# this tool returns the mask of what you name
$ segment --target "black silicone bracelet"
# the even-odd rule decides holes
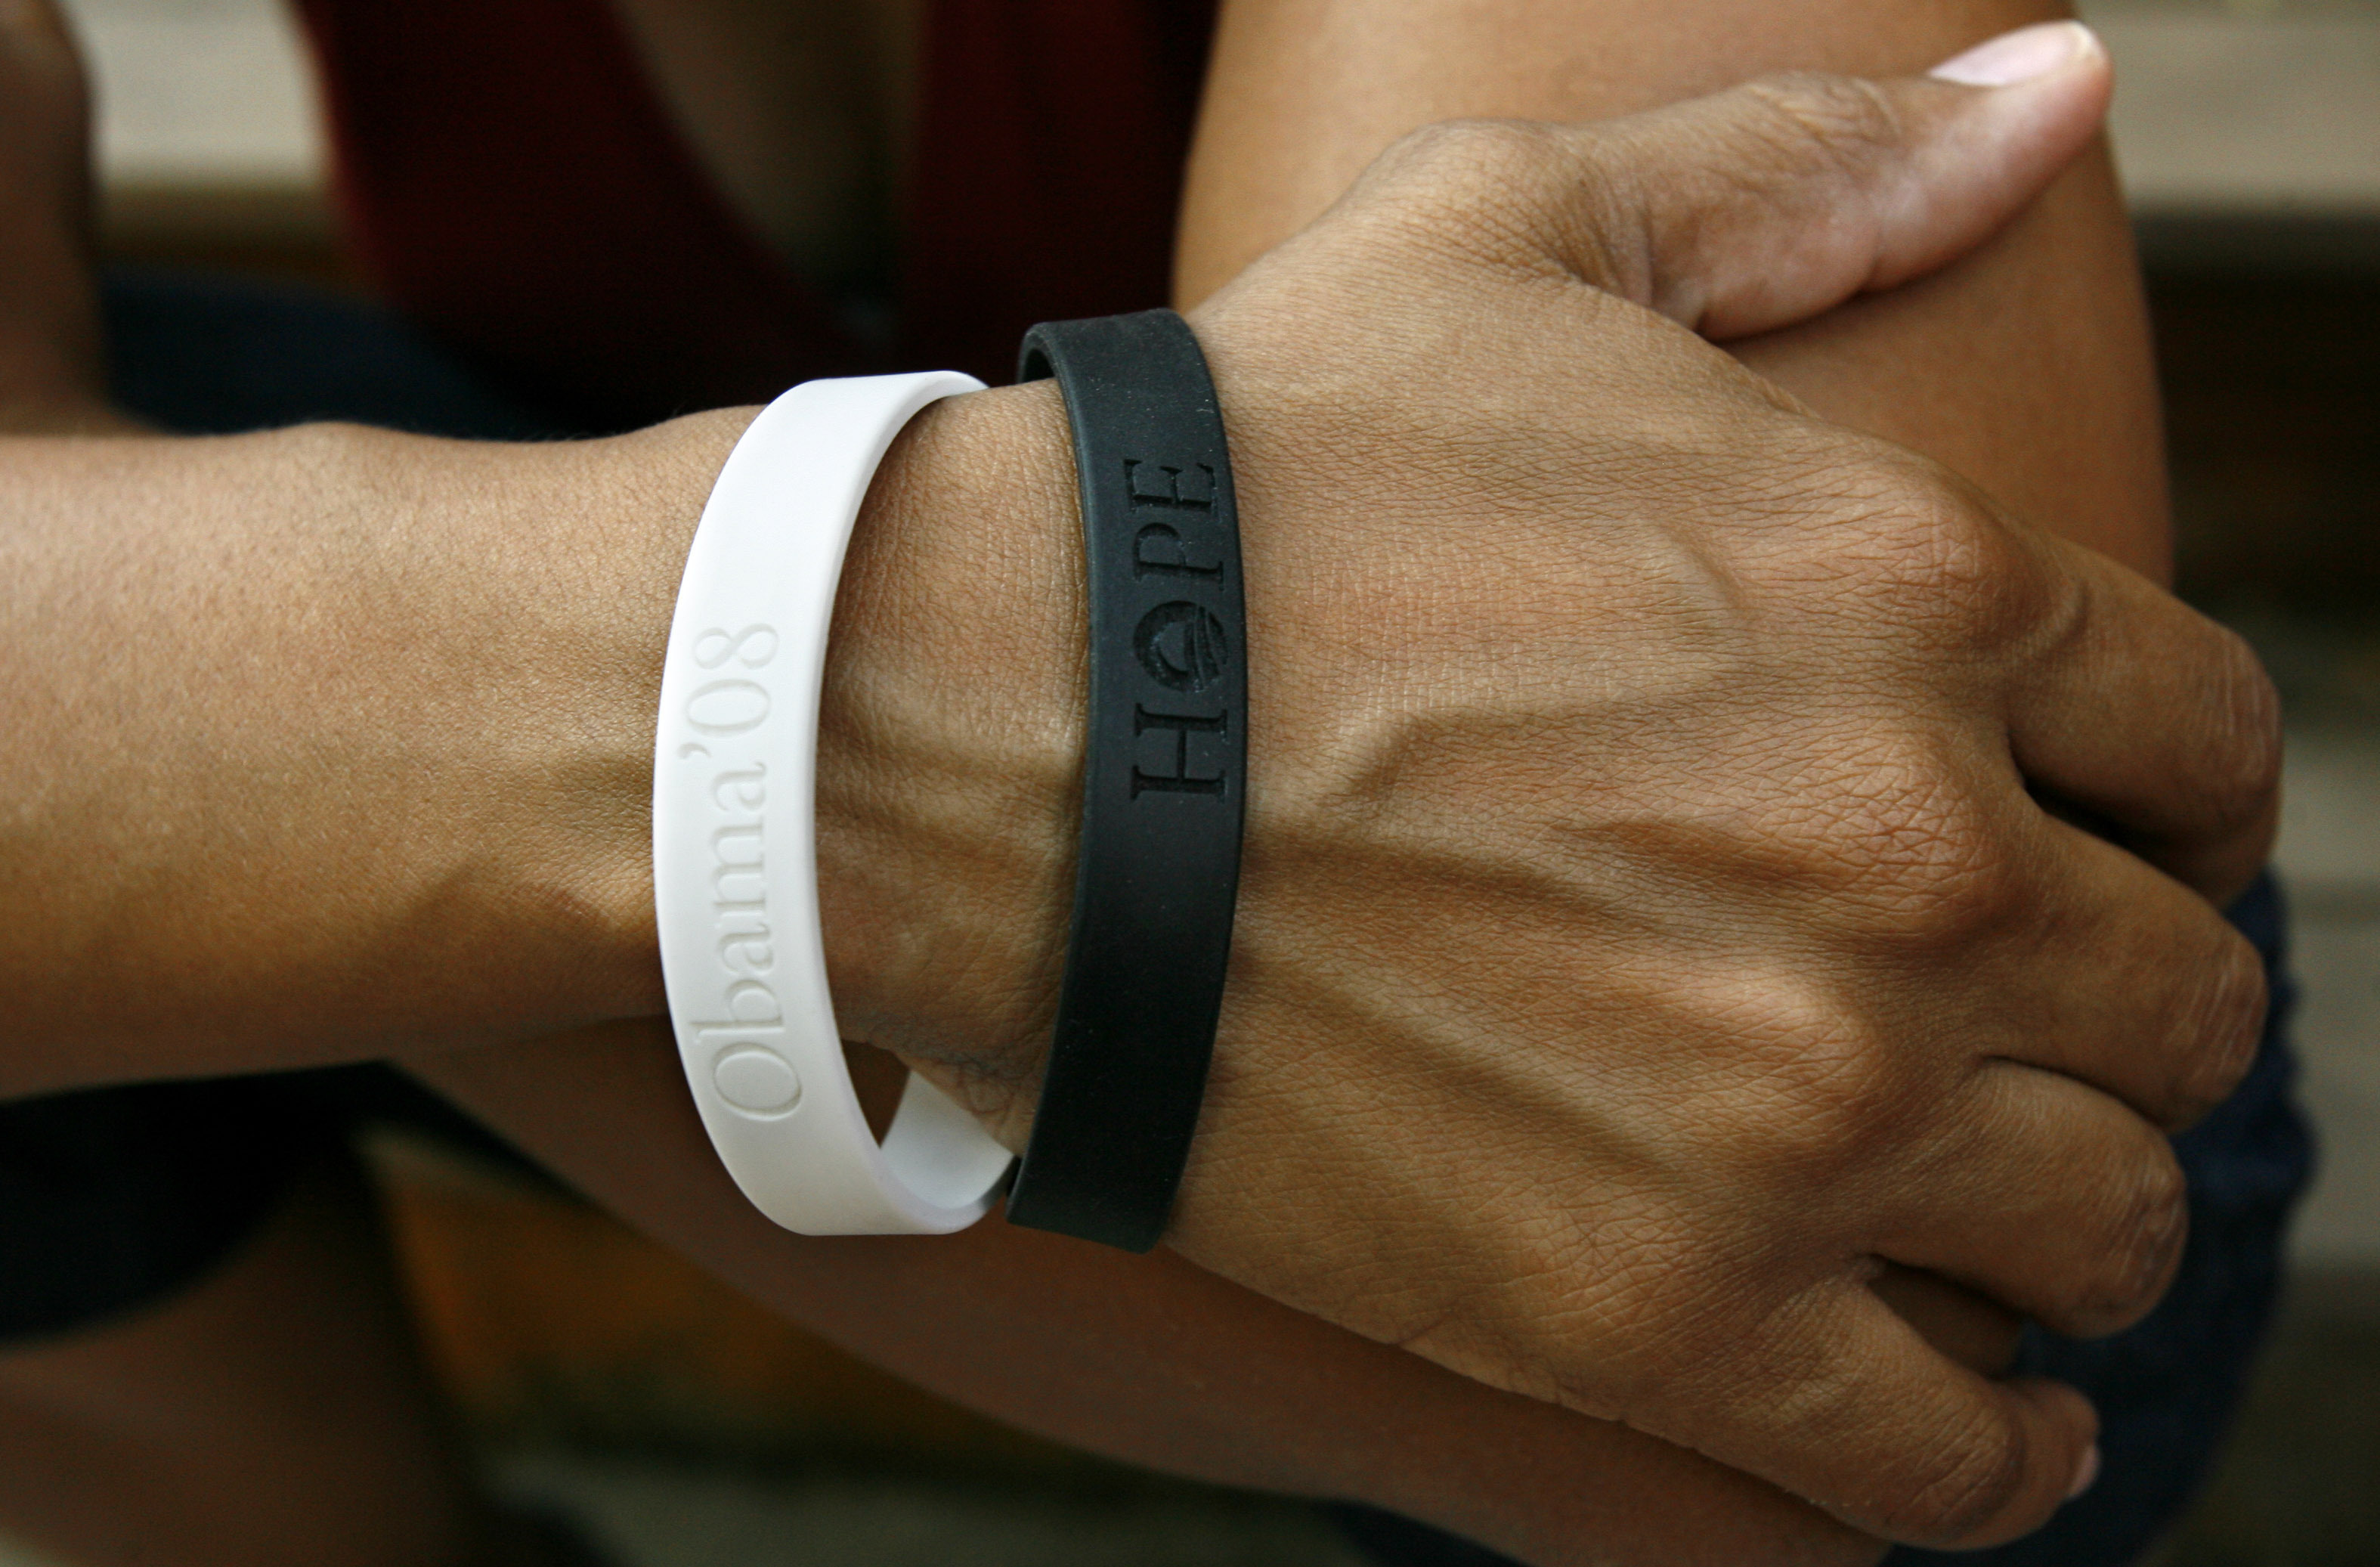
[[[1088,589],[1088,694],[1081,834],[1070,944],[1046,1077],[1030,1141],[1007,1200],[1009,1221],[1140,1252],[1158,1243],[1169,1217],[1199,1115],[1226,973],[1238,877],[1245,776],[1245,641],[1235,503],[1222,423],[1204,356],[1185,322],[1172,310],[1036,325],[1024,336],[1020,380],[1055,374],[1068,411],[1078,472]]]

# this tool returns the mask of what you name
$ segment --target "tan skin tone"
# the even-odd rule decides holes
[[[2036,0],[1974,0],[1922,6],[1859,0],[1814,11],[1733,0],[1686,0],[1664,6],[1657,28],[1628,2],[1547,5],[1536,0],[1236,0],[1225,6],[1185,200],[1176,297],[1193,305],[1323,211],[1386,145],[1422,125],[1467,115],[1581,121],[1635,112],[1773,69],[1824,68],[1878,75],[1921,67],[1978,37],[2071,12]],[[1975,253],[1884,297],[1850,302],[1815,321],[1730,345],[1736,356],[1833,419],[1926,453],[2062,533],[2163,580],[2169,567],[2169,528],[2153,369],[2129,229],[2104,147],[2092,149],[2022,218]],[[2002,330],[2010,320],[2036,322],[2039,330]]]
[[[1635,112],[1776,70],[1822,69],[1878,76],[1922,69],[1985,36],[2071,12],[2053,0],[1842,0],[1816,7],[1741,0],[1672,0],[1653,9],[1622,0],[1233,0],[1226,8],[1187,195],[1176,294],[1195,302],[1318,214],[1394,138],[1429,122],[1473,115],[1581,121]],[[2169,545],[2161,440],[2145,322],[2127,222],[2103,148],[2080,158],[2033,210],[1975,255],[1885,297],[1853,302],[1805,325],[1729,346],[1736,356],[1832,419],[1919,450],[1982,485],[2010,507],[2155,577],[2166,575]]]
[[[453,527],[468,531],[474,518],[442,519],[433,494],[419,493],[413,486],[419,481],[408,470],[428,467],[460,489],[468,480],[480,496],[479,526],[487,526],[487,511],[533,528],[539,522],[537,498],[540,489],[549,494],[556,484],[574,485],[581,497],[609,495],[623,521],[635,516],[649,526],[653,516],[684,514],[685,500],[672,500],[673,494],[698,494],[707,474],[706,462],[714,466],[722,431],[715,422],[708,426],[698,421],[671,434],[645,437],[589,455],[589,466],[566,468],[576,458],[556,459],[566,467],[523,470],[528,476],[517,483],[505,482],[506,476],[491,468],[466,471],[481,460],[475,456],[432,456],[430,451],[419,445],[407,445],[403,473],[383,457],[379,443],[313,440],[313,445],[294,448],[298,472],[335,480],[369,503],[362,516],[404,516],[414,528]],[[905,465],[918,465],[923,495],[929,501],[937,484],[947,485],[950,478],[935,479],[935,473],[969,475],[978,483],[986,474],[998,474],[1002,462],[1014,462],[1014,453],[1032,448],[1032,443],[1014,444],[1014,436],[1030,431],[1034,420],[1047,421],[1048,409],[1032,414],[1019,407],[1022,423],[969,426],[956,417],[930,421],[934,432],[929,443],[922,437],[903,460]],[[515,878],[512,881],[498,881],[491,890],[499,895],[488,899],[466,879],[462,906],[467,913],[492,907],[500,915],[508,898],[543,899],[551,905],[559,893],[561,906],[582,912],[578,924],[582,941],[590,929],[600,933],[603,924],[601,912],[613,902],[601,879],[574,882],[556,866],[533,854],[512,865],[489,868]],[[534,776],[533,768],[522,773],[520,789],[492,791],[504,802],[499,809],[516,812],[511,832],[516,840],[531,844],[542,843],[540,823],[549,810],[572,810],[577,791]],[[223,468],[216,470],[216,479],[230,512],[246,528],[257,512],[271,513],[270,488],[243,487],[241,465],[259,452],[259,444],[223,443]],[[402,885],[411,877],[426,893],[437,889],[451,896],[458,884],[451,872],[455,867],[402,857],[388,863],[375,863],[368,868],[370,877]],[[533,560],[508,563],[484,589],[492,610],[518,608],[536,598],[539,568]],[[174,1021],[200,1025],[182,1039],[195,1059],[204,1060],[209,1050],[220,1050],[235,1053],[251,1048],[247,1042],[248,1031],[257,1020],[246,1019],[237,1028],[206,1023],[202,1015],[174,1016]],[[315,572],[328,566],[335,581],[340,571],[360,574],[354,579],[368,584],[373,580],[370,532],[361,539],[366,547],[362,553],[354,553],[354,544],[344,545],[340,554],[298,561],[292,569]],[[293,993],[286,985],[280,993],[287,997],[288,1011],[279,1022],[304,1026],[316,1020],[322,1006],[339,1007],[347,1003],[334,985],[329,991],[306,992],[302,984]],[[613,609],[638,601],[638,594],[665,600],[666,586],[656,589],[650,574],[630,569],[624,576],[597,585],[608,590],[607,603]],[[97,492],[104,501],[108,493],[99,476],[67,453],[53,454],[63,466],[63,478],[53,476],[51,483],[64,483],[87,497]],[[352,650],[334,634],[328,641],[308,640],[326,635],[326,628],[294,627],[291,652],[301,654],[321,650],[352,656]],[[120,505],[136,517],[141,513],[141,497],[167,480],[141,474],[136,462],[130,485],[114,493]],[[1245,376],[1245,383],[1254,395],[1248,406],[1262,406],[1261,393],[1267,370],[1259,358],[1235,370],[1229,366],[1229,356],[1219,356],[1219,374]],[[433,993],[422,1002],[420,1014],[411,1020],[382,1021],[381,1026],[417,1030],[435,1036],[440,998]],[[456,778],[452,803],[458,808],[487,799],[489,777],[482,771],[476,779]],[[298,1049],[336,1049],[306,1027],[282,1030],[282,1037],[294,1039]],[[601,541],[607,516],[616,515],[601,506],[575,508]],[[266,452],[260,458],[268,476],[275,474],[285,485],[290,474],[289,458]],[[880,511],[874,526],[880,541],[897,536],[900,528],[892,519],[902,512],[898,504],[890,512]],[[553,1005],[552,998],[535,995],[513,998],[525,1015]],[[473,721],[471,704],[462,701],[444,711],[453,715],[439,721],[467,726]],[[504,615],[492,613],[480,617],[471,628],[483,638],[492,626],[507,626]],[[290,757],[285,766],[323,769],[325,777],[343,770],[323,768],[322,760],[300,754]],[[888,591],[869,608],[879,613],[897,613],[898,591]],[[595,656],[589,678],[599,681],[610,669],[602,661],[603,649],[591,645],[584,650]],[[612,830],[612,824],[600,820],[573,822],[580,831],[598,837]],[[452,949],[446,956],[425,954],[425,972],[453,966]],[[862,691],[871,676],[845,662],[842,679],[862,681]],[[268,550],[251,558],[260,564],[281,565],[280,552]],[[426,782],[433,791],[443,784],[434,770],[425,778],[418,773],[413,780],[417,786]],[[544,635],[569,634],[571,627],[551,624],[530,628]],[[1001,1077],[975,1080],[971,1086],[979,1093],[997,1088]],[[600,969],[589,977],[596,984],[581,987],[582,993],[592,988],[600,999],[605,978]],[[534,694],[547,700],[569,698],[569,693],[549,687]],[[600,771],[604,765],[600,743],[590,748],[589,764]],[[926,523],[936,508],[929,504],[914,508],[919,524]],[[897,630],[888,630],[880,645],[893,648],[901,643]],[[864,893],[855,900],[853,913],[864,916],[868,898]],[[1225,1259],[1232,1253],[1228,1237],[1209,1244],[1220,1246]],[[865,553],[856,580],[871,581]],[[911,534],[907,542],[925,542],[930,554],[931,536]],[[1220,335],[1224,342],[1232,341],[1227,313]],[[512,700],[516,694],[491,687],[491,696]],[[865,976],[851,989],[855,994],[867,994]],[[516,711],[532,717],[539,707],[534,701]],[[305,963],[297,964],[297,978],[308,981]],[[897,1023],[881,1032],[895,1039],[900,1031]],[[415,732],[423,736],[435,735],[436,725]],[[480,832],[491,831],[484,817],[476,825]],[[952,463],[953,453],[965,454],[967,461]],[[1498,1530],[1471,1524],[1494,1538]],[[1028,561],[1022,564],[1024,570],[1044,569]],[[493,826],[499,837],[505,832],[501,820]],[[440,468],[449,462],[466,465],[464,468]],[[507,630],[506,635],[528,635],[528,630]],[[504,510],[513,505],[523,508],[516,516]],[[1335,1488],[1336,1482],[1321,1484],[1315,1488]],[[1062,538],[1062,529],[1054,529],[1048,537]],[[1656,286],[1648,297],[1658,299],[1661,291]],[[128,465],[110,463],[111,473]],[[424,812],[425,819],[435,821],[435,812]],[[42,1071],[39,1058],[34,1058],[33,1070]],[[636,541],[627,535],[621,535],[625,544]],[[1241,304],[1243,311],[1261,307]],[[986,1039],[996,1039],[1002,1030],[997,1029]],[[592,775],[581,771],[577,777],[583,779]],[[53,1070],[73,1070],[61,1063]],[[595,557],[604,559],[604,552],[598,549]],[[584,537],[576,542],[583,548],[587,541]],[[892,548],[888,541],[880,546],[888,552]],[[123,1049],[135,1048],[129,1039]],[[891,666],[899,679],[897,664]],[[596,918],[584,917],[591,910]],[[2143,1089],[2155,1097],[2155,1089]]]
[[[809,1328],[944,1395],[1058,1439],[1198,1479],[1390,1506],[1533,1562],[1687,1567],[1869,1562],[1884,1549],[1766,1485],[1638,1433],[1482,1386],[1262,1298],[1162,1251],[1139,1258],[990,1222],[945,1243],[905,1239],[802,1240],[777,1233],[732,1190],[679,1093],[674,1052],[658,1028],[632,1024],[506,1053],[469,1052],[416,1065],[419,1075],[506,1129],[596,1199]],[[1997,1325],[1928,1292],[1911,1292],[1904,1308],[1970,1364],[1991,1365],[2007,1352]],[[523,1091],[530,1075],[568,1069],[577,1089],[565,1099]],[[949,1330],[954,1310],[969,1324],[965,1334]]]

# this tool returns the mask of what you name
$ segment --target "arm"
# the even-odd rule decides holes
[[[684,1094],[673,1043],[660,1025],[622,1025],[516,1048],[414,1059],[411,1069],[609,1209],[795,1321],[920,1385],[1017,1426],[1111,1456],[1208,1481],[1391,1507],[1546,1567],[1740,1567],[1747,1561],[1850,1565],[1872,1561],[1883,1548],[1769,1486],[1621,1427],[1479,1384],[1227,1283],[1163,1250],[1139,1258],[991,1221],[954,1237],[810,1239],[786,1234],[761,1218],[724,1176]],[[1969,1364],[1989,1365],[2013,1346],[2002,1323],[1930,1294],[1912,1311]]]
[[[2018,91],[1891,83],[1899,116],[1825,137],[1750,92],[1615,128],[1475,130],[1407,143],[1342,214],[1286,246],[1198,313],[1239,454],[1267,706],[1236,984],[1175,1245],[1216,1272],[1506,1390],[1634,1423],[1813,1495],[1846,1522],[1935,1541],[2005,1538],[2046,1513],[2077,1469],[2090,1418],[2068,1391],[1988,1383],[1925,1347],[1867,1288],[1887,1259],[1963,1276],[2043,1318],[2084,1330],[2144,1311],[2172,1262],[2178,1195],[2162,1138],[2235,1078],[2262,991],[2256,966],[2193,894],[2037,810],[2026,777],[2155,833],[2212,890],[2260,853],[2266,790],[2263,687],[2234,645],[2122,573],[2039,536],[1930,468],[1820,423],[1680,328],[1707,319],[1755,332],[1929,269],[1981,238],[2089,133],[2105,79],[2082,61]],[[10,940],[84,964],[10,966],[20,1087],[526,1034],[651,1005],[639,810],[658,631],[693,505],[735,421],[713,417],[588,447],[517,452],[321,430],[230,442],[25,442],[9,470],[11,698],[23,706],[6,853],[44,915]],[[1058,938],[1079,626],[1062,441],[1046,387],[944,404],[904,438],[861,525],[839,627],[820,781],[832,957],[844,1022],[1022,1131]],[[2173,716],[2235,711],[2228,746],[2180,748]],[[2106,651],[2155,646],[2161,686]],[[1796,267],[1767,259],[1825,213]],[[1873,91],[1839,81],[1801,91],[1855,106]]]
[[[1580,121],[1632,113],[1779,70],[1828,70],[1871,76],[1917,70],[2004,30],[2067,12],[2056,0],[1836,0],[1789,6],[1747,0],[1232,0],[1225,6],[1186,195],[1177,273],[1180,297],[1198,300],[1323,210],[1393,139],[1425,123],[1474,115]],[[1923,452],[1980,484],[2019,512],[2161,580],[2169,567],[2162,444],[2145,319],[2128,225],[2104,147],[2094,146],[2002,235],[1930,278],[1844,306],[1815,322],[1730,344],[1738,357],[1832,419]]]
[[[722,414],[648,433],[619,447],[480,448],[334,429],[204,443],[142,438],[9,443],[19,647],[57,717],[18,710],[13,734],[39,727],[52,743],[14,756],[30,796],[72,808],[15,844],[35,917],[10,929],[18,1012],[4,1060],[19,1086],[350,1058],[382,1048],[542,1030],[580,1009],[650,1012],[641,815],[651,674],[569,605],[610,604],[620,626],[666,616],[669,567],[740,418]],[[1540,1561],[1732,1562],[1788,1540],[1814,1561],[1856,1562],[1874,1553],[1857,1535],[1771,1488],[1614,1427],[1488,1388],[1278,1306],[1170,1257],[1129,1258],[999,1224],[929,1243],[802,1240],[767,1224],[730,1184],[691,1112],[667,1028],[649,1022],[419,1059],[422,1074],[589,1194],[796,1319],[937,1391],[1066,1440],[1204,1478],[1396,1505]],[[27,497],[47,494],[108,522],[109,553],[93,561],[81,527],[42,541]],[[422,606],[398,615],[287,614],[289,603],[352,605],[377,599]],[[1649,1485],[1693,1504],[1680,1517],[1644,1518],[1629,1504]],[[175,991],[151,978],[162,950],[183,957]],[[211,615],[171,613],[203,595]]]
[[[673,569],[709,483],[744,419],[703,415],[618,442],[506,448],[327,426],[205,441],[145,435],[7,438],[0,476],[0,618],[9,640],[0,705],[8,820],[0,829],[0,874],[14,901],[0,954],[7,1026],[0,1093],[368,1058],[407,1043],[497,1040],[657,1008],[642,793],[649,786],[653,631],[668,623]]]

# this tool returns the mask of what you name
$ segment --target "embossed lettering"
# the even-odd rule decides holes
[[[1127,497],[1133,506],[1210,511],[1214,505],[1215,470],[1205,463],[1184,468],[1126,457],[1123,462]]]
[[[1222,575],[1221,565],[1196,565],[1189,560],[1187,547],[1179,530],[1167,523],[1154,522],[1143,526],[1135,536],[1134,551],[1134,573],[1136,579],[1154,576],[1217,578]]]
[[[760,668],[771,661],[778,647],[778,637],[772,626],[754,624],[731,632],[723,628],[707,628],[697,636],[694,645],[694,659],[698,667],[708,670],[719,668],[732,657],[747,668]]]
[[[765,685],[738,672],[768,666],[781,650],[779,635],[771,626],[756,624],[701,630],[689,650],[698,668],[721,673],[688,694],[682,709],[687,725],[711,741],[682,746],[680,756],[707,758],[707,798],[726,821],[710,832],[713,975],[723,989],[723,1019],[692,1025],[698,1037],[727,1042],[784,1033],[783,1003],[765,979],[776,964],[770,919],[764,809],[768,804],[769,765],[754,754],[772,709],[771,694]]]
[[[731,1043],[736,1039],[780,1035],[785,1032],[782,1019],[772,1021],[754,1022],[698,1022],[692,1025],[692,1032],[707,1042],[716,1043],[719,1036],[728,1036]]]
[[[1169,731],[1172,737],[1172,772],[1154,774],[1144,771],[1135,762],[1131,778],[1131,796],[1136,799],[1145,790],[1204,796],[1221,796],[1227,784],[1222,774],[1204,778],[1192,773],[1189,764],[1189,735],[1228,733],[1228,713],[1188,715],[1153,713],[1135,703],[1134,723],[1135,738],[1151,731]]]
[[[1208,688],[1222,678],[1230,656],[1220,621],[1203,607],[1184,601],[1173,601],[1153,607],[1136,626],[1133,646],[1139,662],[1151,678],[1172,691],[1195,692]]]
[[[727,735],[747,733],[758,727],[768,718],[771,704],[768,690],[758,683],[742,677],[710,682],[698,688],[686,700],[686,714],[690,727],[710,735]]]
[[[719,941],[718,948],[722,964],[729,972],[749,978],[764,974],[773,967],[773,951],[767,929],[764,925],[759,932],[730,934]]]
[[[782,1004],[769,986],[758,979],[742,979],[727,988],[725,997],[728,1023],[714,1026],[726,1027],[782,1026],[783,1020]]]
[[[725,771],[717,775],[711,785],[712,799],[720,809],[727,811],[740,810],[757,812],[764,808],[766,764],[756,761],[751,768]],[[732,804],[725,794],[732,786],[735,797]]]
[[[724,996],[727,1016],[724,1020],[694,1023],[694,1033],[708,1041],[716,1041],[719,1036],[749,1038],[783,1034],[786,1029],[781,1002],[770,987],[756,979],[743,979],[728,987]]]
[[[715,907],[724,910],[759,910],[765,905],[766,893],[762,824],[757,822],[722,828],[711,834],[714,867],[711,876]],[[755,884],[750,899],[732,898],[728,881],[748,880]],[[749,859],[737,858],[730,853],[731,845],[749,843]]]

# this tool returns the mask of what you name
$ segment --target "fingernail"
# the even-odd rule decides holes
[[[2095,32],[2079,21],[2066,21],[2033,25],[2002,34],[1938,65],[1928,73],[1931,78],[1974,87],[1995,88],[2013,85],[2043,77],[2102,47]]]
[[[2088,1491],[2099,1476],[2102,1465],[2101,1450],[2095,1442],[2085,1452],[2079,1464],[2066,1499],[2071,1500]]]

